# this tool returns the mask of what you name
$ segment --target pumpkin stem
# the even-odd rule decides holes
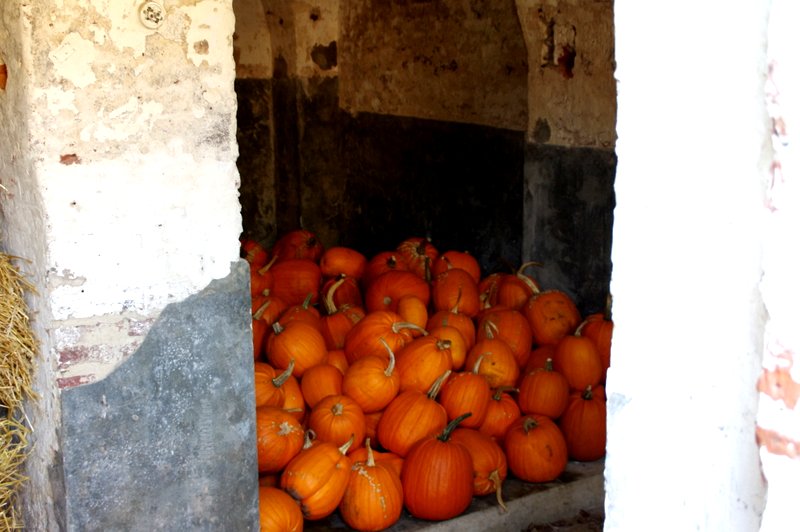
[[[436,437],[442,442],[446,442],[448,441],[453,430],[464,420],[472,415],[472,412],[467,412],[450,421],[441,434]]]
[[[443,384],[452,372],[451,370],[446,370],[441,376],[437,378],[431,386],[427,394],[429,399],[434,400],[438,394]]]
[[[501,386],[496,389],[493,398],[495,401],[499,401],[502,397],[502,393],[518,393],[520,389],[509,386]]]
[[[605,319],[608,321],[612,321],[612,302],[613,298],[611,293],[609,292],[607,295],[603,314]]]
[[[534,281],[529,277],[522,272],[526,269],[531,266],[535,266],[540,267],[544,265],[537,261],[530,261],[522,264],[517,271],[515,275],[527,285],[534,295],[540,292],[540,290]]]
[[[545,362],[544,369],[545,371],[552,372],[554,371],[552,358],[547,358]]]
[[[367,437],[365,443],[367,451],[367,461],[366,463],[367,467],[374,467],[375,465],[374,456],[373,451],[371,445],[371,441],[369,437]]]
[[[346,455],[347,452],[354,442],[354,434],[351,434],[351,436],[349,440],[339,448],[339,450],[342,455]]]
[[[272,383],[276,388],[280,388],[288,379],[292,374],[293,370],[295,366],[295,359],[292,357],[287,368],[283,373],[272,379]]]
[[[307,449],[311,447],[313,442],[317,438],[315,431],[311,429],[307,429],[304,436],[304,440],[303,449]]]
[[[581,395],[584,400],[591,400],[593,397],[592,385],[588,385]]]
[[[484,324],[484,329],[487,339],[494,339],[499,331],[499,327],[489,318]]]
[[[526,417],[522,427],[526,435],[532,429],[538,426],[538,423],[534,418],[530,417]]]
[[[395,356],[391,348],[384,338],[380,336],[379,340],[384,346],[388,353],[389,357],[389,362],[384,374],[387,377],[391,377],[394,371],[395,367],[395,363],[396,361]]]
[[[255,320],[260,319],[264,315],[263,314],[272,302],[274,300],[270,299],[269,299],[265,302],[259,307],[253,315],[253,319]]]
[[[334,416],[340,416],[344,413],[344,408],[341,402],[337,402],[331,407],[331,411]]]
[[[263,275],[267,272],[276,261],[278,257],[277,255],[274,255],[270,261],[259,269],[257,271],[258,274]]]
[[[507,507],[502,497],[502,481],[500,478],[497,468],[490,473],[488,479],[492,481],[495,487],[495,491],[497,500],[504,512],[508,511]]]
[[[437,340],[436,345],[437,349],[441,351],[441,350],[450,349],[452,345],[451,341],[447,339],[442,339],[444,340]]]
[[[303,310],[308,310],[311,301],[315,293],[311,292],[306,296],[306,297],[303,302],[302,305]]]
[[[394,322],[392,325],[392,331],[397,335],[402,329],[406,328],[414,330],[421,332],[423,336],[427,336],[428,332],[423,328],[410,322]]]
[[[454,314],[458,314],[458,313],[460,302],[462,298],[462,290],[461,286],[459,286],[457,294],[457,298],[453,307],[450,311],[450,312]]]
[[[473,366],[473,371],[472,369],[473,374],[478,375],[479,375],[479,368],[482,361],[486,353],[482,353],[476,360],[475,364]],[[499,396],[498,399],[499,401]]]
[[[343,274],[340,274],[337,280],[330,287],[325,295],[324,301],[326,312],[330,315],[335,314],[338,310],[333,299],[335,291],[343,284],[347,277]]]
[[[272,326],[273,330],[276,335],[280,334],[286,329],[277,321],[272,324]]]
[[[584,319],[576,329],[573,335],[578,337],[582,336],[582,332],[584,328],[587,324],[589,320],[588,319]]]

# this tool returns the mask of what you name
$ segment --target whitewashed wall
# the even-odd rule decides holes
[[[57,467],[58,389],[101,379],[136,349],[164,306],[196,293],[214,279],[229,275],[231,263],[237,259],[241,223],[236,166],[234,68],[232,45],[234,19],[231,0],[165,1],[161,26],[150,30],[139,19],[140,0],[4,0],[0,5],[0,53],[9,70],[7,89],[0,93],[0,177],[2,184],[2,239],[7,252],[29,259],[31,273],[42,297],[32,303],[43,353],[38,367],[37,387],[44,398],[31,414],[37,440],[28,500],[31,529],[54,529],[49,467]]]
[[[765,194],[771,157],[765,97],[768,2],[730,4],[719,1],[653,3],[624,0],[614,2],[618,92],[616,210],[612,252],[615,335],[609,381],[609,435],[606,468],[606,531],[661,530],[758,531],[765,500],[765,486],[761,473],[755,431],[765,314],[760,289]]]

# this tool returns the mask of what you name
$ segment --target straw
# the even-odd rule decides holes
[[[34,288],[15,268],[13,261],[19,258],[0,253],[0,530],[18,530],[23,528],[17,505],[17,494],[21,485],[27,480],[23,474],[23,466],[29,447],[27,438],[30,431],[23,407],[24,400],[36,398],[31,385],[33,360],[38,346],[32,331],[25,298],[25,292],[34,292]]]

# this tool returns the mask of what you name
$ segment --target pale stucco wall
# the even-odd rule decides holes
[[[606,531],[674,531],[679,530],[758,531],[766,496],[755,433],[758,398],[756,384],[760,370],[765,313],[760,291],[765,190],[770,177],[769,124],[765,105],[767,4],[754,3],[732,10],[718,2],[654,3],[615,1],[618,107],[616,200],[612,256],[615,329],[608,383],[608,453],[606,463]],[[725,10],[725,24],[720,24],[720,8]]]
[[[234,18],[230,0],[166,1],[163,25],[149,30],[139,20],[139,0],[8,0],[0,3],[0,52],[9,69],[7,89],[0,93],[0,164],[2,241],[7,252],[30,260],[28,268],[41,296],[32,302],[34,326],[43,346],[37,365],[36,387],[42,398],[30,414],[36,440],[26,499],[30,529],[56,529],[57,467],[58,389],[102,378],[137,348],[158,313],[168,304],[198,292],[212,280],[226,276],[238,255],[238,237],[241,230],[236,166],[234,68],[232,45]]]

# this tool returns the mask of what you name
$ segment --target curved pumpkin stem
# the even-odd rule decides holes
[[[266,273],[272,266],[276,261],[278,257],[277,255],[274,255],[270,261],[259,269],[257,271],[258,274],[262,275]]]
[[[295,366],[295,360],[296,359],[292,358],[289,363],[287,369],[282,373],[276,377],[271,381],[276,388],[280,388],[288,379],[292,374],[293,370]]]
[[[477,358],[472,370],[473,374],[478,375],[479,375],[479,371],[480,365],[481,364],[486,353],[481,353],[483,354],[480,354],[478,358]],[[496,400],[500,400],[499,394],[496,398]],[[501,390],[498,394],[503,392]]]
[[[438,439],[443,442],[447,442],[448,441],[453,430],[463,421],[472,415],[471,411],[461,415],[449,422],[440,435],[437,436]]]
[[[427,394],[427,397],[432,400],[434,400],[438,394],[443,384],[452,372],[451,370],[447,370],[439,377],[434,382],[431,386]]]
[[[326,311],[329,315],[335,314],[338,310],[335,304],[333,299],[335,291],[343,284],[346,279],[346,275],[340,274],[338,278],[331,286],[326,293],[324,298],[324,302]]]
[[[393,332],[397,335],[402,329],[406,328],[414,330],[421,332],[423,336],[427,336],[428,332],[423,328],[417,325],[410,322],[394,322],[391,327]]]
[[[581,397],[585,400],[591,400],[593,397],[592,385],[588,385],[585,390],[581,393]]]
[[[371,445],[371,441],[369,437],[366,437],[365,444],[367,452],[367,458],[366,467],[375,467],[374,454]]]
[[[484,330],[486,335],[488,339],[494,339],[499,331],[499,327],[491,319],[487,319],[484,324]]]
[[[522,427],[526,435],[531,429],[532,429],[538,426],[538,423],[534,418],[530,417],[526,417]]]
[[[499,473],[497,469],[494,469],[487,478],[491,480],[495,487],[495,491],[497,500],[504,512],[509,511],[502,497],[502,481],[500,478]]]
[[[278,335],[282,333],[285,329],[279,322],[280,321],[277,321],[272,324],[272,327],[274,334]]]
[[[304,440],[303,449],[307,449],[311,447],[314,441],[317,437],[315,431],[311,429],[307,429],[304,436]],[[299,410],[301,409],[296,409]]]
[[[260,319],[264,315],[263,314],[273,301],[272,299],[269,299],[261,305],[256,311],[253,315],[253,319],[255,320]],[[269,290],[265,290],[266,293]],[[264,294],[267,295],[269,294]]]
[[[351,436],[349,440],[339,448],[339,451],[342,455],[346,455],[347,452],[354,442],[354,434],[351,434]]]
[[[389,356],[389,362],[387,368],[384,372],[385,377],[391,377],[394,371],[395,367],[396,359],[392,349],[382,336],[378,339],[383,345],[387,352]]]
[[[306,297],[302,304],[302,308],[307,311],[309,307],[312,299],[314,295],[314,293],[310,292]]]
[[[493,397],[494,400],[499,401],[501,398],[503,393],[519,393],[519,389],[514,387],[508,386],[503,386],[496,388],[495,393]]]
[[[516,272],[516,276],[524,282],[531,290],[533,294],[537,294],[541,291],[532,280],[532,279],[522,273],[529,267],[532,266],[542,267],[544,265],[537,261],[529,261],[522,264]]]
[[[459,284],[457,295],[457,297],[454,305],[450,312],[454,314],[458,314],[459,305],[462,298],[462,289],[460,285]]]

